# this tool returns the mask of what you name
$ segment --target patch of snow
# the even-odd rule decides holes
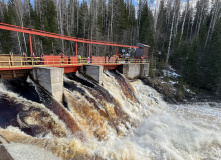
[[[189,89],[186,89],[188,88],[184,85],[183,86],[186,91],[187,92],[191,94],[196,94],[193,92]]]
[[[167,76],[171,78],[177,79],[177,78],[181,76],[175,72],[175,68],[174,70],[171,66],[168,66],[169,70],[163,70],[164,77],[165,76]]]
[[[178,84],[178,82],[175,82],[170,80],[170,83],[174,85],[174,84]]]
[[[178,78],[180,75],[174,72],[172,72],[169,70],[170,71],[166,70],[163,70],[164,77],[165,76],[167,76],[173,78]]]
[[[170,71],[175,72],[175,68],[174,70],[169,64],[168,69],[169,67]]]
[[[177,77],[176,78],[180,76],[180,75],[174,72],[171,74],[173,77]]]

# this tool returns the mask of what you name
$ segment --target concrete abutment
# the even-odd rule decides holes
[[[64,68],[48,67],[34,67],[33,69],[32,76],[33,74],[33,79],[37,82],[53,96],[58,102],[62,103],[63,101],[63,95],[64,91],[63,86],[63,80]]]
[[[122,64],[118,69],[120,72],[121,73],[128,79],[133,80],[131,79],[143,78],[147,77],[149,74],[149,64]]]
[[[119,66],[118,69],[126,78],[131,79],[145,78],[146,77],[149,75],[149,64],[123,64]],[[85,65],[80,67],[79,67],[78,71],[85,76],[94,81],[100,84],[102,84],[103,80],[103,73],[104,67],[100,65]]]
[[[63,80],[64,68],[48,67],[34,67],[32,73],[33,79],[38,83],[54,97],[58,102],[62,103],[63,101],[63,96],[64,92],[63,85]],[[149,64],[122,64],[118,69],[126,78],[131,79],[144,78],[148,76],[149,72]],[[103,74],[104,66],[100,65],[84,65],[79,67],[78,66],[78,71],[85,76],[94,81],[100,84],[102,84],[103,80]]]
[[[104,66],[100,65],[84,65],[80,67],[79,67],[78,71],[85,76],[94,81],[100,84],[102,84],[103,80],[103,74]]]

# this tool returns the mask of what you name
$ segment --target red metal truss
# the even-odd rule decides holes
[[[108,42],[102,41],[93,40],[78,38],[64,35],[52,33],[39,30],[32,29],[18,26],[2,23],[0,23],[0,29],[8,30],[12,31],[25,33],[30,34],[37,35],[41,36],[54,38],[66,40],[77,42],[92,44],[103,45],[119,47],[132,48],[141,48],[137,46],[123,45],[112,42]]]

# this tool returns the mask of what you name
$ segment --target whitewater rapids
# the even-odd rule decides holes
[[[24,110],[31,106],[40,110],[45,113],[44,118],[48,121],[53,121],[51,130],[48,130],[44,135],[37,132],[35,136],[29,135],[20,129],[21,125],[28,125],[36,123],[41,123],[41,119],[36,117],[36,121],[25,116],[24,121],[20,122],[20,127],[10,126],[6,128],[0,128],[0,134],[11,143],[7,144],[3,144],[7,150],[15,160],[42,159],[82,159],[139,160],[197,160],[208,159],[217,160],[221,159],[221,104],[217,103],[197,103],[185,105],[170,105],[163,101],[161,96],[157,91],[150,87],[143,84],[141,80],[130,82],[117,76],[113,73],[105,72],[102,86],[116,101],[116,103],[129,119],[118,120],[118,115],[113,114],[109,119],[101,116],[98,111],[91,106],[91,100],[89,104],[88,99],[95,99],[93,104],[97,104],[101,111],[106,109],[109,114],[113,112],[113,106],[107,98],[103,103],[104,95],[99,101],[95,95],[95,91],[80,83],[65,77],[64,80],[67,84],[72,83],[88,96],[85,97],[77,91],[65,89],[69,109],[64,108],[68,115],[72,116],[81,131],[83,132],[84,140],[79,140],[79,137],[73,136],[70,130],[66,129],[67,125],[53,112],[46,108],[45,104],[30,101],[19,95],[8,90],[3,83],[0,83],[0,100],[2,95],[6,95],[19,101],[28,105],[23,108]],[[79,100],[81,105],[87,105],[87,113],[90,109],[90,115],[93,115],[90,121],[85,120],[88,114],[84,113],[80,113],[76,107],[70,107],[70,104],[78,105],[70,99]],[[101,108],[101,103],[107,108]],[[80,74],[78,77],[84,79]],[[34,83],[29,81],[28,83]]]

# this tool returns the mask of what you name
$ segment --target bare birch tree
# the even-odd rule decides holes
[[[220,9],[221,11],[221,2],[218,0],[216,0],[214,5],[213,8],[212,13],[212,17],[209,28],[207,34],[206,42],[205,43],[205,48],[207,45],[208,41],[211,37],[212,34],[214,30],[214,28],[218,18],[221,18],[219,17],[221,12]]]
[[[21,23],[19,25],[23,27],[24,27],[23,19],[24,17],[24,13],[23,9],[22,2],[21,0],[17,0],[15,1],[16,7],[16,12],[19,19],[19,23]],[[27,52],[26,41],[25,37],[25,33],[22,33],[23,37],[24,44],[25,50],[26,54]],[[17,39],[20,41],[20,38]],[[20,42],[19,43],[20,45]]]
[[[173,30],[175,18],[176,11],[175,4],[173,4],[173,12],[172,25],[170,31],[170,36],[169,41],[168,50],[166,58],[166,60],[165,65],[167,69],[168,67],[168,63],[170,55],[171,42],[172,40]],[[173,3],[175,3],[174,1]]]
[[[179,43],[178,49],[180,46],[181,42],[184,30],[184,25],[186,21],[187,14],[189,10],[189,0],[187,0],[187,4],[186,4],[184,12],[184,16],[182,26],[180,38]]]

